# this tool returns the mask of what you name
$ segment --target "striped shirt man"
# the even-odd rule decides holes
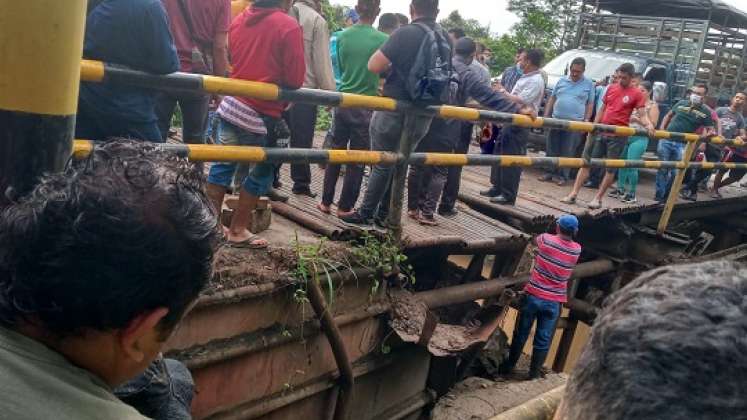
[[[530,280],[525,288],[526,292],[539,298],[551,301],[563,303],[567,301],[567,286],[569,280],[581,254],[581,245],[570,239],[560,235],[544,234],[537,237],[536,241],[537,249]]]

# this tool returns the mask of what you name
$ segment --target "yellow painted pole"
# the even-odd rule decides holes
[[[19,196],[29,191],[42,173],[61,170],[69,158],[72,149],[78,94],[87,0],[0,0],[0,128],[0,205],[6,204],[6,192],[11,189],[11,196]]]
[[[689,141],[683,154],[682,168],[678,169],[658,225],[657,231],[659,235],[664,234],[668,226],[671,215],[679,196],[688,165],[691,160],[698,142]]]

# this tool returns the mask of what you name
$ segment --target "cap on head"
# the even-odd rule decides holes
[[[573,232],[577,232],[579,228],[579,222],[576,216],[572,215],[567,215],[567,214],[559,217],[557,221],[558,226],[567,231]]]
[[[354,24],[359,22],[360,18],[360,16],[356,10],[352,8],[350,9],[349,9],[345,16],[345,19],[350,19]]]

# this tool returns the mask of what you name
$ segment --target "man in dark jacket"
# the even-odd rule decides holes
[[[160,0],[134,0],[128,1],[104,0],[90,3],[86,25],[83,58],[124,65],[134,69],[157,74],[173,73],[179,69],[179,62],[170,31],[168,17]],[[160,142],[161,136],[158,128],[154,102],[155,92],[151,89],[121,85],[84,82],[80,86],[79,103],[76,124],[76,138],[101,140],[113,137],[123,137]]]
[[[476,55],[476,44],[472,39],[465,37],[458,40],[455,45],[455,56],[452,61],[453,67],[459,78],[459,87],[455,103],[451,105],[464,106],[471,97],[483,106],[494,111],[534,115],[533,109],[508,99],[505,95],[495,91],[485,84],[481,75],[471,65]],[[410,170],[409,181],[408,216],[426,225],[435,225],[434,213],[445,184],[449,168],[440,166],[413,165]],[[417,150],[419,152],[454,153],[464,127],[471,124],[456,120],[435,119],[431,125],[430,129]],[[448,207],[453,208],[461,174],[459,171],[456,182],[456,190],[442,196],[442,208]]]

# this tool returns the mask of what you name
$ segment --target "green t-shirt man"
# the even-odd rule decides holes
[[[672,109],[673,116],[667,130],[671,132],[691,133],[695,133],[698,128],[705,127],[713,127],[715,124],[711,116],[712,111],[707,106],[702,104],[696,106],[686,99],[676,103]]]
[[[0,326],[0,414],[0,419],[34,420],[39,419],[72,420],[148,420],[134,409],[120,401],[113,393],[110,387],[99,378],[88,371],[73,365],[63,356],[39,342],[4,327]]]
[[[369,25],[357,24],[340,33],[337,40],[338,58],[342,75],[339,92],[376,96],[379,88],[379,76],[368,71],[368,63],[371,57],[387,40],[388,36]]]

